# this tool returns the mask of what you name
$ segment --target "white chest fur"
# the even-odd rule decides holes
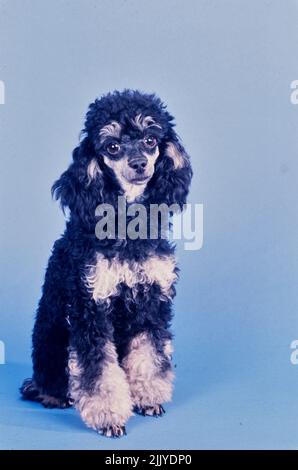
[[[177,278],[175,270],[176,263],[173,255],[160,256],[154,255],[150,257],[145,261],[139,263],[126,261],[120,262],[117,258],[109,260],[101,254],[97,254],[96,263],[89,267],[86,277],[86,283],[88,290],[92,293],[93,299],[97,302],[104,300],[119,293],[119,285],[122,283],[133,289],[139,284],[150,285],[157,283],[160,287],[163,296],[170,297],[171,293],[171,287]]]

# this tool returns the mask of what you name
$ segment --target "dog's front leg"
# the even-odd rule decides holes
[[[157,348],[152,335],[149,331],[145,331],[133,337],[128,346],[128,352],[122,363],[123,367],[126,372],[129,384],[134,407],[137,412],[144,415],[157,416],[161,416],[165,411],[162,404],[171,400],[172,395],[174,374],[171,367],[171,358],[172,348],[170,339],[165,340],[160,343],[161,348]]]
[[[91,324],[87,322],[89,330],[82,328],[82,323],[72,336],[69,354],[69,389],[71,399],[86,425],[103,434],[110,437],[119,437],[125,433],[125,423],[132,414],[132,402],[129,387],[125,373],[119,365],[116,349],[107,332],[103,334],[102,325],[99,332],[95,319]]]

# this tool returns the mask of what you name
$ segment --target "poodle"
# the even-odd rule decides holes
[[[20,390],[23,398],[39,402],[45,406],[62,408],[74,406],[87,426],[109,437],[119,437],[126,433],[125,424],[133,412],[151,416],[161,416],[164,412],[163,403],[171,401],[174,376],[171,363],[172,355],[172,334],[170,328],[172,317],[172,304],[178,272],[174,254],[175,247],[158,229],[156,237],[124,237],[119,228],[102,236],[97,236],[96,227],[105,216],[99,207],[113,207],[116,223],[123,210],[118,207],[120,197],[124,202],[124,208],[127,213],[126,225],[134,221],[129,209],[136,203],[147,209],[153,204],[159,206],[163,204],[183,210],[192,176],[191,161],[175,131],[173,119],[160,99],[154,94],[148,94],[128,89],[103,95],[89,106],[79,144],[73,151],[71,165],[52,186],[52,193],[68,215],[64,234],[55,243],[48,264],[32,336],[33,377],[25,380]]]

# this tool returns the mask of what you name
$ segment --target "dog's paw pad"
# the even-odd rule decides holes
[[[164,413],[165,415],[165,410],[162,405],[156,404],[158,405],[150,406],[145,406],[140,408],[136,408],[136,410],[135,410],[138,414],[142,414],[144,416],[151,416],[158,417],[163,415]]]
[[[126,431],[125,426],[121,426],[113,425],[103,428],[101,431],[102,435],[107,436],[105,437],[110,437],[117,438],[126,435]]]

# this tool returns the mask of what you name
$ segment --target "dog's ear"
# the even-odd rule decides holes
[[[192,171],[189,157],[173,129],[170,138],[166,140],[165,144],[160,149],[160,155],[155,166],[156,167],[154,176],[152,179],[151,187],[153,192],[153,199],[158,203],[165,203],[169,206],[173,204],[178,204],[181,209],[186,202],[192,177]]]
[[[55,199],[60,201],[62,209],[69,208],[72,214],[79,216],[83,220],[91,218],[90,216],[94,217],[94,213],[96,206],[102,202],[103,184],[102,172],[93,146],[88,137],[85,137],[82,141],[79,146],[74,149],[73,154],[73,161],[68,168],[52,186],[52,194]]]

